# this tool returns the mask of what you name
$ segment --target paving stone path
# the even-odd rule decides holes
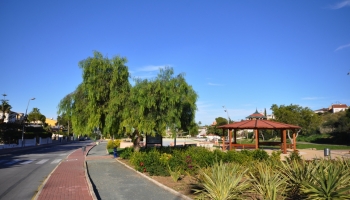
[[[126,167],[114,159],[112,155],[107,155],[106,148],[106,142],[103,142],[91,149],[86,159],[88,171],[92,181],[91,181],[95,188],[96,198],[104,200],[131,200],[129,199],[138,200],[158,200],[162,199],[171,200],[178,200],[182,199],[181,197],[160,187],[134,171]]]

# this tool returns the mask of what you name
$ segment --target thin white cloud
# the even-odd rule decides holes
[[[302,98],[302,100],[314,100],[323,99],[323,97],[306,97]]]
[[[144,73],[142,74],[133,76],[133,78],[148,79],[150,79],[156,77],[156,74],[154,73]]]
[[[150,65],[149,66],[145,66],[141,68],[138,68],[137,71],[142,72],[159,71],[161,69],[159,68],[164,68],[165,65],[158,66]],[[167,64],[166,66],[168,66]]]
[[[339,46],[335,51],[342,50],[342,49],[350,47],[350,44],[346,44],[346,45]]]
[[[208,85],[215,86],[223,86],[225,85],[213,83],[209,82]]]
[[[158,72],[161,71],[159,70],[166,67],[164,66],[171,66],[169,65],[149,65],[147,66],[146,66],[134,69],[135,70],[129,70],[130,73],[133,78],[148,79],[150,79],[156,77]]]
[[[348,6],[350,6],[350,0],[346,0],[341,2],[340,2],[334,5],[330,6],[331,9],[338,9]]]

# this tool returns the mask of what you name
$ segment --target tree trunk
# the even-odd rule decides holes
[[[287,132],[288,137],[291,142],[291,144],[294,144],[294,142],[292,138],[290,136],[289,130],[290,131],[289,129]],[[299,130],[296,134],[296,137],[294,138],[297,138],[299,133],[301,130],[300,128]]]
[[[140,149],[140,144],[139,146],[140,142],[140,135],[138,130],[136,129],[133,134],[133,141],[134,151],[137,151],[137,153]]]
[[[264,136],[262,132],[260,130],[260,133],[262,137],[262,138],[264,142]]]

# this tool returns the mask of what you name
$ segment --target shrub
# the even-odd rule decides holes
[[[288,186],[286,192],[286,196],[290,199],[305,199],[301,191],[301,189],[303,182],[309,182],[311,179],[312,170],[314,166],[315,165],[310,162],[291,160],[293,161],[286,162],[282,162],[281,161],[282,165],[276,168],[280,170],[279,171],[283,172],[286,178],[287,184]]]
[[[145,153],[137,151],[135,153],[134,151],[130,157],[130,162],[134,167],[136,170],[141,172],[146,171],[146,167],[144,163],[144,157]]]
[[[267,160],[269,157],[268,153],[265,151],[261,149],[257,149],[253,151],[252,154],[254,160],[263,161],[263,160]]]
[[[169,176],[169,173],[167,167],[167,163],[161,160],[161,155],[159,151],[155,148],[152,149],[152,150],[146,153],[144,153],[144,157],[143,159],[146,170],[145,171],[149,172],[150,175],[163,176]]]
[[[126,148],[120,153],[120,157],[123,159],[130,159],[131,156],[134,151],[134,148],[126,147],[128,148]]]
[[[233,162],[235,162],[241,164],[245,164],[253,161],[252,151],[246,150],[241,150],[241,151],[236,153],[235,156],[234,158],[233,156]]]
[[[172,157],[168,160],[168,164],[171,169],[176,169],[177,167],[183,170],[184,171],[186,171],[188,167],[186,161],[186,155],[184,150],[178,149],[176,149],[172,151]]]
[[[256,197],[257,193],[261,198],[258,199],[267,199],[272,200],[283,199],[284,195],[284,192],[287,186],[285,177],[282,173],[266,163],[267,162],[256,162],[250,169],[249,173],[252,187],[251,194]]]
[[[217,162],[223,160],[221,161],[226,162],[226,153],[218,149],[216,149],[213,151],[213,155],[216,162],[217,160]]]
[[[225,165],[222,161],[216,163],[211,167],[205,168],[200,170],[200,187],[204,188],[201,190],[195,190],[196,193],[200,193],[201,195],[206,197],[209,199],[242,199],[243,195],[248,188],[249,185],[246,179],[243,178],[247,171],[247,169],[242,169],[239,165],[230,163]]]
[[[306,194],[307,198],[305,199],[350,199],[350,175],[349,168],[347,165],[347,163],[342,160],[337,160],[335,161],[322,159],[324,160],[316,161],[313,163],[317,163],[314,167],[312,174],[311,172],[312,179],[308,182],[303,182],[302,191]]]
[[[302,161],[302,158],[298,151],[293,151],[287,158],[286,156],[286,161],[288,162],[295,161],[293,160],[300,162]]]
[[[191,157],[191,159],[193,162],[195,164],[201,167],[205,167],[210,163],[212,163],[214,158],[213,153],[209,150],[203,147],[190,147],[185,151],[187,156]]]
[[[176,182],[180,179],[182,174],[181,173],[181,169],[182,168],[178,167],[177,168],[173,170],[168,166],[169,171],[170,175],[175,182]]]
[[[111,149],[119,147],[120,145],[121,140],[120,139],[116,139],[114,140],[109,140],[106,147],[107,149]]]
[[[270,156],[268,161],[273,165],[280,165],[281,163],[281,156],[279,156],[283,153],[282,152],[281,150],[276,150],[278,151],[272,151],[271,155]]]

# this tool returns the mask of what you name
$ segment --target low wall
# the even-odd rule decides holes
[[[120,148],[133,147],[133,143],[132,142],[128,142],[122,141],[120,144]]]
[[[19,139],[18,142],[18,144],[0,144],[0,149],[13,148],[22,147],[22,143],[22,139]],[[34,138],[32,139],[24,139],[23,144],[24,144],[23,146],[36,146],[36,139]],[[48,138],[39,138],[39,142],[38,145],[48,144],[52,143],[52,139],[50,137]],[[67,140],[63,140],[61,141],[65,141]]]
[[[24,139],[23,142],[23,146],[35,146],[36,144],[36,139],[35,138],[33,139]],[[18,143],[20,147],[21,145],[22,147],[22,141],[20,138]]]
[[[45,144],[49,144],[52,143],[52,138],[48,137],[49,138],[39,138],[39,145]]]
[[[16,144],[0,144],[0,149],[13,148],[20,147]]]

